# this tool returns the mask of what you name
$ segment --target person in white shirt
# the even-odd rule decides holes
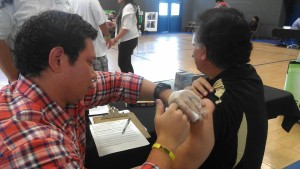
[[[59,10],[66,12],[72,12],[70,5],[68,0],[1,0],[0,7],[0,64],[0,68],[6,76],[10,82],[17,80],[18,76],[18,72],[14,65],[13,57],[11,51],[13,48],[14,39],[17,32],[25,21],[31,17],[31,16],[36,15],[42,11],[48,10],[52,9]]]
[[[96,58],[93,64],[93,66],[94,70],[99,71],[108,71],[108,60],[106,55],[108,50],[111,46],[112,42],[108,28],[106,24],[107,20],[108,20],[99,1],[97,0],[72,0],[71,5],[75,13],[79,15],[86,21],[92,25],[97,31],[98,29],[98,34],[97,38],[93,41],[94,49],[95,47]]]
[[[293,22],[295,23],[293,23],[291,28],[294,29],[300,29],[300,17],[299,17]]]
[[[134,0],[118,0],[118,3],[122,4],[122,7],[117,17],[116,35],[114,39],[113,38],[114,44],[118,42],[118,64],[122,72],[130,72],[134,73],[134,70],[131,61],[131,56],[138,43],[139,32],[138,29],[138,7]]]

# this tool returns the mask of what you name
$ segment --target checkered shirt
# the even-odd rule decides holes
[[[72,105],[67,105],[64,109],[58,106],[55,102],[51,100],[45,92],[38,86],[22,76],[16,81],[9,85],[2,88],[0,92],[0,169],[9,168],[84,168],[85,146],[86,139],[85,136],[85,110],[99,105],[103,105],[110,102],[122,100],[133,103],[137,101],[140,91],[143,78],[130,73],[124,73],[96,72],[98,76],[95,88],[89,90],[84,100],[80,101],[76,104]]]

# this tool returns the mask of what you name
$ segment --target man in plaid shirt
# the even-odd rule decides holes
[[[84,168],[85,146],[85,122],[85,110],[100,105],[121,100],[130,103],[134,103],[139,99],[153,99],[153,95],[156,85],[140,76],[130,73],[94,72],[92,64],[95,58],[95,54],[92,41],[96,38],[97,32],[93,27],[77,15],[56,11],[47,11],[35,16],[31,17],[22,27],[16,38],[14,54],[16,66],[21,75],[18,80],[2,88],[0,92],[0,168]],[[157,95],[166,103],[171,103],[168,110],[164,113],[163,103],[157,99],[156,123],[157,139],[161,144],[166,146],[173,152],[184,141],[189,132],[189,123],[187,119],[191,117],[191,110],[200,112],[199,104],[201,99],[190,91],[173,92],[169,89],[164,89]],[[161,151],[153,150],[145,166],[161,167],[170,166],[170,161],[164,160],[167,156]],[[171,93],[173,97],[169,99]]]

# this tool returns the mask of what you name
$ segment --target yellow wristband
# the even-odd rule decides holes
[[[160,144],[158,143],[154,143],[152,147],[153,148],[157,148],[164,152],[168,154],[168,155],[173,161],[175,158],[175,156],[172,151],[171,151],[164,147]]]
[[[105,39],[111,39],[111,36],[104,36]]]

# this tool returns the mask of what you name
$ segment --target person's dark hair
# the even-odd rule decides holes
[[[255,18],[258,23],[259,21],[259,17],[257,16],[253,16],[253,18]]]
[[[66,13],[59,11],[51,10],[43,12],[36,16],[32,17],[25,22],[18,33],[15,40],[14,46],[15,64],[19,72],[23,75],[28,77],[32,77],[39,76],[41,72],[49,66],[48,61],[50,52],[53,48],[58,47],[62,47],[67,55],[71,64],[74,64],[78,57],[80,51],[82,51],[86,46],[85,41],[88,37],[94,40],[97,36],[97,31],[90,24],[85,21],[79,16],[75,14]]]
[[[119,13],[118,13],[116,21],[117,21],[117,28],[118,28],[117,32],[119,32],[121,24],[122,14],[124,7],[128,4],[130,3],[135,7],[133,8],[138,9],[137,5],[134,0],[124,0],[124,2],[120,10],[119,9]],[[136,18],[138,22],[139,12],[138,14],[139,11],[137,10],[136,14]],[[137,21],[137,29],[138,27],[138,23]]]
[[[252,48],[252,44],[250,41],[250,30],[248,22],[244,18],[243,14],[237,10],[233,8],[214,8],[207,11],[198,17],[199,27],[196,32],[196,39],[200,46],[205,45],[208,59],[212,62],[218,67],[226,69],[232,66],[242,64],[247,64],[250,60],[250,56]]]

